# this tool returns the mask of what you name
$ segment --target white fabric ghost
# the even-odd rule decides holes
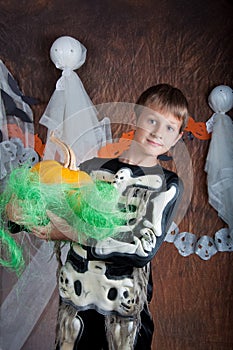
[[[80,67],[85,62],[87,49],[77,40],[68,36],[64,36],[57,39],[52,45],[50,51],[50,55],[51,59],[57,68],[62,70],[62,75],[56,84],[56,88],[40,121],[40,123],[48,128],[48,138],[43,159],[54,159],[56,151],[55,147],[49,140],[49,135],[51,130],[55,131],[55,134],[66,143],[71,146],[76,155],[77,161],[79,163],[96,155],[99,147],[106,143],[104,129],[109,122],[106,117],[100,123],[97,117],[97,112],[84,87],[79,77],[74,71]]]
[[[205,170],[207,173],[207,183],[208,187],[209,203],[215,208],[222,220],[228,224],[230,233],[233,237],[233,125],[232,120],[225,112],[229,111],[233,106],[233,91],[229,86],[221,85],[213,89],[209,96],[209,105],[215,112],[211,119],[212,128],[212,136],[206,161]]]

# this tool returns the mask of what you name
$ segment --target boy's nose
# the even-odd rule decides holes
[[[161,128],[157,128],[151,132],[151,136],[155,138],[162,139],[162,135]]]

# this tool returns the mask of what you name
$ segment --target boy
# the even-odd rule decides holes
[[[92,349],[108,349],[127,350],[131,349],[144,350],[151,349],[151,345],[153,333],[153,322],[149,312],[148,305],[152,297],[153,290],[150,267],[150,263],[164,239],[173,217],[181,192],[181,184],[176,174],[159,166],[158,157],[168,151],[181,137],[188,118],[188,105],[186,99],[181,91],[167,84],[159,84],[148,89],[140,96],[135,107],[135,112],[137,119],[135,134],[130,148],[124,152],[119,159],[93,159],[81,164],[80,169],[90,173],[93,178],[110,182],[122,193],[120,206],[133,209],[133,218],[129,219],[125,226],[120,228],[117,238],[110,238],[100,241],[90,239],[82,244],[72,243],[65,265],[60,269],[59,288],[61,303],[58,320],[57,337],[57,350],[76,349]],[[49,237],[53,240],[73,240],[74,233],[65,221],[50,213],[51,223],[46,227],[35,228],[32,232],[39,237],[44,239]]]

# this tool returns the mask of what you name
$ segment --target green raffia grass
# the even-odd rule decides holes
[[[104,182],[98,181],[93,184],[79,188],[74,189],[71,184],[45,184],[40,182],[37,173],[32,172],[26,167],[21,167],[12,171],[5,189],[1,197],[0,206],[1,214],[3,217],[6,205],[10,200],[13,205],[15,200],[21,209],[23,220],[23,224],[28,230],[36,226],[46,225],[50,222],[45,210],[49,210],[58,216],[65,219],[78,233],[77,240],[81,241],[80,236],[90,237],[99,240],[115,235],[118,227],[125,224],[125,220],[127,213],[122,213],[118,207],[119,193],[112,185]],[[22,268],[22,253],[21,249],[10,235],[1,228],[0,235],[2,245],[2,249],[7,252],[8,257],[7,261],[1,259],[0,262],[3,266],[9,267],[16,271]]]
[[[8,268],[14,271],[19,275],[20,275],[23,270],[25,265],[22,251],[21,247],[17,244],[13,237],[9,235],[10,234],[0,228],[1,251],[1,253],[3,252],[4,253],[4,257],[0,256],[0,264],[4,267]]]
[[[82,188],[78,191],[68,196],[67,199],[69,206],[73,211],[75,215],[74,218],[73,225],[77,230],[79,232],[83,232],[88,236],[97,239],[97,240],[106,238],[115,234],[117,227],[125,225],[126,218],[126,214],[121,212],[118,208],[117,205],[119,198],[119,193],[112,185],[101,181],[96,181],[94,186],[87,186]]]

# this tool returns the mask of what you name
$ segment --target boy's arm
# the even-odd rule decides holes
[[[78,235],[72,227],[68,224],[66,220],[59,217],[53,213],[48,210],[47,211],[47,215],[50,220],[50,222],[45,226],[40,226],[34,227],[29,231],[33,234],[39,238],[49,241],[50,240],[57,241],[55,240],[66,241],[71,241],[73,242],[78,241]]]
[[[43,226],[38,226],[28,229],[25,226],[23,219],[22,211],[19,204],[16,199],[12,202],[9,202],[6,207],[5,213],[8,220],[8,228],[10,232],[14,234],[19,232],[24,231],[30,232],[41,239],[47,240],[56,240],[73,241],[77,241],[77,234],[67,222],[53,213],[47,210],[47,215],[50,221],[47,225]]]

